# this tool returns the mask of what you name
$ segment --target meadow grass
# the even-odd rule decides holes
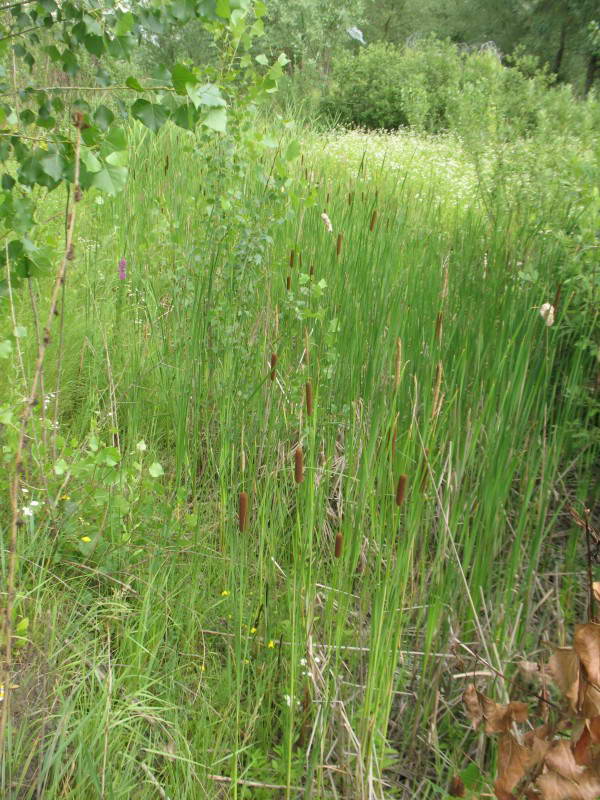
[[[578,392],[589,376],[586,356],[558,335],[573,296],[564,292],[554,328],[546,326],[537,309],[551,298],[517,277],[524,260],[554,292],[555,243],[532,228],[531,215],[479,194],[474,169],[455,152],[452,166],[423,175],[423,160],[405,154],[394,169],[348,150],[346,161],[311,138],[285,192],[265,188],[251,168],[240,185],[209,169],[192,136],[170,129],[155,137],[133,130],[131,180],[123,194],[99,204],[87,198],[66,290],[61,359],[55,346],[44,376],[48,396],[60,376],[57,429],[53,425],[54,397],[46,397],[46,426],[36,418],[25,486],[38,503],[19,535],[17,620],[29,620],[14,674],[13,713],[1,775],[3,796],[16,798],[385,797],[444,797],[449,775],[472,761],[490,771],[494,757],[470,731],[459,701],[471,671],[502,701],[512,693],[517,660],[539,654],[542,640],[558,639],[584,614],[585,590],[581,535],[565,513],[566,503],[593,503],[595,450],[572,439]],[[26,294],[14,299],[15,317],[31,334],[21,339],[25,373],[34,346],[32,306]],[[23,392],[18,360],[2,381],[3,397],[16,405]],[[418,142],[421,153],[447,161],[441,144]],[[127,258],[126,278],[119,280],[120,258]]]

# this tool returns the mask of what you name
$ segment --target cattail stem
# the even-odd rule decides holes
[[[271,371],[270,369],[270,381],[274,381],[276,376],[277,354],[272,352],[270,362]]]
[[[396,504],[399,508],[401,506],[405,498],[405,494],[408,478],[407,474],[401,474],[398,479],[396,491]]]
[[[306,404],[307,416],[311,416],[313,412],[313,391],[312,384],[309,380],[305,385]]]
[[[240,492],[239,496],[239,500],[238,521],[239,531],[242,532],[246,529],[248,514],[248,494],[245,492]]]
[[[294,472],[295,482],[298,484],[302,483],[304,479],[303,458],[303,452],[302,447],[299,443],[295,450],[295,474]]]
[[[335,558],[340,558],[342,554],[343,548],[343,532],[337,532],[335,540]]]

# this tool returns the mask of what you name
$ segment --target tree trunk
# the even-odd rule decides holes
[[[556,75],[558,80],[560,78],[560,72],[565,51],[567,28],[567,24],[565,21],[561,28],[559,46],[554,59],[552,70]]]
[[[590,55],[587,68],[584,89],[584,95],[586,98],[594,83],[600,60],[597,53],[594,53]]]

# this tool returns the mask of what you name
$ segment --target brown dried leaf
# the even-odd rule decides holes
[[[474,728],[478,726],[483,718],[485,722],[485,731],[490,734],[507,732],[511,726],[512,722],[525,722],[528,717],[528,709],[527,704],[516,701],[512,701],[506,705],[500,704],[476,690],[475,686],[469,685],[463,694],[463,700]]]
[[[596,687],[600,689],[600,624],[592,623],[577,625],[575,629],[573,648],[580,659],[585,670],[588,681]]]
[[[462,699],[467,711],[467,715],[471,721],[474,729],[478,727],[483,718],[483,710],[479,698],[479,694],[473,684],[469,684],[463,693]]]
[[[578,706],[580,663],[577,653],[571,648],[561,648],[555,647],[552,655],[549,660],[548,669],[553,680],[569,702],[574,712],[577,711]]]
[[[545,764],[548,769],[567,779],[578,781],[586,770],[583,767],[577,764],[572,750],[568,742],[564,740],[554,743],[548,751],[545,758]]]
[[[553,772],[546,772],[537,779],[536,784],[541,793],[541,800],[597,800],[600,796],[600,779],[597,774],[587,769],[576,783]]]
[[[511,733],[503,733],[499,739],[498,764],[498,777],[494,785],[496,795],[499,800],[508,800],[513,798],[512,791],[522,779],[530,768],[530,749],[520,744]]]
[[[593,582],[592,584],[592,588],[594,596],[596,600],[596,601],[600,602],[600,582]]]
[[[542,676],[542,672],[538,663],[529,661],[519,661],[518,667],[522,677],[526,680],[533,682],[537,682]]]

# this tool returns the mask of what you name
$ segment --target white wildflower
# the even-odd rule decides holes
[[[549,303],[544,303],[539,310],[540,315],[544,319],[546,326],[550,327],[554,324],[555,318],[555,310],[553,305]]]
[[[333,231],[333,227],[330,219],[327,213],[324,211],[321,215],[321,219],[322,219],[325,225],[327,232],[332,233]]]

